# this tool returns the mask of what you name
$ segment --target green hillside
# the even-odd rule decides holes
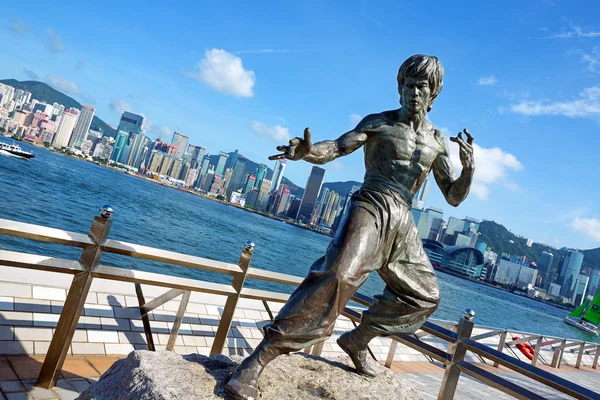
[[[540,255],[545,251],[554,254],[554,267],[558,266],[561,259],[567,252],[566,248],[557,249],[549,246],[537,243],[533,243],[531,247],[527,247],[525,238],[519,238],[502,225],[492,221],[484,221],[480,224],[479,231],[479,236],[478,240],[487,244],[496,254],[507,253],[516,256],[526,256],[529,260],[539,264]],[[600,248],[585,250],[580,250],[584,255],[583,267],[600,268]]]
[[[54,89],[45,83],[37,81],[18,81],[14,79],[8,79],[4,80],[0,80],[1,83],[32,93],[32,98],[51,104],[56,103],[61,104],[67,108],[74,108],[81,109],[82,105],[72,98]],[[112,128],[102,120],[96,116],[94,116],[91,126],[92,129],[101,129],[106,136],[115,136],[115,129]]]

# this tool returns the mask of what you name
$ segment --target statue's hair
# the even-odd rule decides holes
[[[433,102],[441,91],[443,84],[444,69],[437,57],[418,54],[410,57],[401,65],[397,76],[398,86],[398,91],[400,95],[406,78],[419,78],[428,80],[431,92],[428,109],[427,111],[431,110]]]

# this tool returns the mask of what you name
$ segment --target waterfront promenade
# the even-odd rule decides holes
[[[73,398],[101,375],[113,362],[134,350],[147,350],[136,291],[133,284],[95,279],[89,294],[56,389],[48,390],[33,387],[62,309],[72,277],[62,274],[0,266],[0,389],[6,399],[29,398]],[[198,353],[208,355],[225,302],[225,297],[194,292],[191,296],[174,348],[177,353]],[[263,337],[260,328],[271,319],[262,302],[248,299],[240,299],[224,349],[225,354],[248,355]],[[444,371],[443,366],[415,350],[399,344],[393,357],[392,371],[403,374],[425,393],[426,398],[436,398]],[[553,346],[541,348],[538,366],[598,392],[600,388],[597,370],[592,369],[593,355],[584,353],[579,370],[574,368],[577,361],[577,351],[565,351],[560,369],[550,367],[553,355]],[[157,350],[165,349],[179,304],[178,298],[157,308],[149,314],[153,335]],[[490,362],[468,352],[466,360],[500,373],[504,377],[532,388],[547,398],[566,398],[553,390],[503,368],[494,368]],[[456,398],[511,398],[462,374],[460,379]],[[343,332],[352,327],[352,322],[344,317],[339,317],[334,334],[324,345],[321,355],[327,358],[336,358],[344,354],[334,341]],[[378,338],[371,343],[371,350],[378,361],[384,363],[388,356],[392,339]],[[165,288],[143,285],[144,294],[149,301],[165,292]],[[449,343],[431,336],[420,336],[420,340],[446,351]],[[512,346],[507,346],[504,352],[527,362],[525,357]],[[498,335],[479,341],[494,348],[498,346]],[[274,314],[282,304],[269,302],[269,307]],[[479,335],[491,330],[477,327],[472,335]],[[32,397],[23,395],[28,390]]]

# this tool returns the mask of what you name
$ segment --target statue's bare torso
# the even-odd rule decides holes
[[[408,192],[413,195],[417,192],[428,175],[437,157],[445,148],[442,134],[427,122],[420,130],[416,131],[405,123],[397,120],[397,110],[369,115],[363,122],[363,130],[367,135],[367,139],[364,144],[365,162],[365,186],[385,190]]]

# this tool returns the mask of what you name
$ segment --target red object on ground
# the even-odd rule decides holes
[[[520,343],[515,346],[530,360],[532,360],[534,355],[535,350],[529,343],[525,342],[524,343]],[[515,336],[514,335],[513,340],[519,340],[520,338],[519,336]]]

